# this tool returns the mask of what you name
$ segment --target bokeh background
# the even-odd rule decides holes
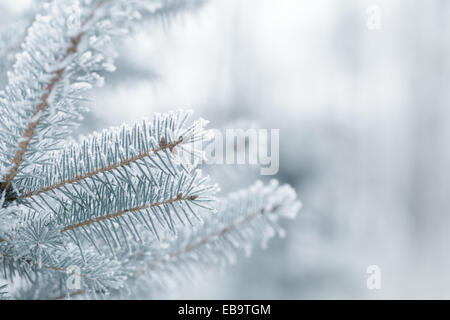
[[[95,105],[77,135],[149,116],[153,113],[179,108],[194,109],[196,115],[211,120],[212,128],[280,128],[280,171],[276,178],[295,187],[304,206],[296,220],[285,224],[287,238],[272,241],[266,251],[256,249],[250,258],[244,258],[223,272],[213,271],[195,284],[190,283],[167,297],[199,299],[307,299],[450,298],[450,200],[450,2],[446,0],[412,1],[404,0],[210,0],[205,5],[171,19],[142,25],[119,45],[118,71],[106,77],[106,86],[92,93]],[[20,27],[26,26],[38,0],[0,0],[0,27],[14,29],[14,36],[20,37]],[[236,168],[206,168],[221,185],[224,193],[252,184],[254,180],[273,178],[259,176],[256,168],[240,166]],[[381,290],[369,290],[366,285],[368,265],[378,265],[381,269]],[[381,29],[375,30],[367,28],[368,8],[374,5],[381,10]],[[0,84],[5,84],[7,65],[1,65]]]

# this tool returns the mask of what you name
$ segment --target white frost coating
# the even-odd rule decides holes
[[[113,63],[109,62],[105,62],[103,65],[104,69],[109,72],[113,72],[116,71],[116,67]]]
[[[293,217],[300,206],[293,189],[273,183],[264,186],[260,181],[252,187],[220,200],[214,198],[219,187],[187,161],[191,157],[202,157],[204,153],[201,142],[208,138],[211,131],[205,130],[206,120],[190,121],[190,112],[179,111],[156,115],[153,119],[100,132],[84,138],[77,143],[67,140],[67,134],[76,126],[84,109],[79,102],[86,99],[80,94],[101,82],[100,72],[115,70],[109,35],[120,34],[130,26],[130,19],[141,16],[135,10],[139,4],[156,3],[154,13],[164,15],[164,5],[181,4],[186,0],[137,1],[114,0],[97,11],[91,21],[84,25],[84,35],[77,45],[76,30],[68,30],[66,23],[73,4],[79,2],[84,19],[99,1],[56,0],[31,28],[22,53],[18,58],[5,92],[0,93],[0,180],[15,168],[10,164],[21,141],[28,143],[11,188],[0,193],[0,238],[9,240],[0,242],[0,261],[5,274],[20,278],[19,285],[29,276],[41,279],[38,290],[39,298],[55,298],[46,294],[65,294],[66,271],[69,266],[78,266],[83,276],[83,289],[86,295],[113,291],[124,287],[127,279],[136,278],[151,265],[151,279],[164,286],[177,285],[176,279],[194,275],[210,265],[223,266],[237,261],[239,250],[250,255],[253,245],[265,245],[274,235],[284,236],[284,231],[277,225],[281,217]],[[37,297],[35,286],[23,286],[20,298]],[[28,128],[35,128],[31,139],[22,135]],[[64,60],[69,47],[73,52]]]
[[[86,106],[79,103],[79,93],[93,86],[103,86],[105,80],[96,72],[103,71],[115,71],[113,50],[107,48],[113,46],[110,37],[102,27],[108,22],[108,34],[121,34],[130,24],[128,13],[133,12],[134,1],[106,1],[103,6],[97,7],[98,1],[87,2],[83,1],[61,0],[54,1],[43,9],[43,13],[37,16],[29,31],[23,46],[23,52],[18,55],[12,71],[8,72],[8,84],[2,96],[4,106],[0,106],[0,120],[6,127],[7,131],[18,133],[18,137],[12,136],[8,144],[19,145],[21,136],[25,131],[29,123],[39,121],[39,126],[32,132],[36,139],[32,139],[25,154],[24,164],[16,174],[17,184],[25,176],[34,160],[48,160],[48,152],[62,145],[65,138],[77,127]],[[0,144],[0,161],[5,162],[12,161],[17,151]],[[76,10],[80,11],[81,20],[86,19],[81,28],[75,29],[67,24]],[[90,45],[90,36],[98,39],[97,43],[102,43],[101,52]],[[32,118],[37,106],[42,104],[46,105],[38,118]],[[79,42],[75,41],[82,32]],[[46,131],[45,136],[38,131]],[[16,105],[14,109],[6,106]],[[56,143],[53,137],[59,137]]]
[[[90,83],[86,82],[77,82],[79,83],[74,83],[70,85],[70,90],[87,90],[92,88],[94,86]]]
[[[45,66],[45,71],[50,74],[58,72],[58,71],[66,69],[72,62],[74,57],[75,57],[75,54],[71,54],[69,55],[59,62],[53,63],[55,64]]]
[[[283,202],[284,187],[279,187],[273,182],[268,185],[257,182],[250,188],[234,193],[223,199],[216,205],[219,209],[219,214],[210,214],[203,216],[204,224],[189,232],[181,232],[178,237],[168,239],[165,243],[157,244],[151,249],[152,255],[146,257],[146,262],[152,267],[146,271],[150,271],[150,278],[146,286],[152,287],[155,282],[163,281],[163,286],[168,286],[165,280],[166,278],[173,279],[183,279],[182,274],[185,269],[194,270],[199,269],[203,270],[211,265],[222,266],[236,262],[240,252],[250,255],[254,245],[259,243],[263,248],[267,247],[268,241],[276,235],[284,236],[283,232],[276,222],[268,223],[265,217],[269,208],[267,203],[274,203],[273,215],[281,214],[280,210],[288,210],[295,200]],[[166,254],[171,251],[171,255]]]

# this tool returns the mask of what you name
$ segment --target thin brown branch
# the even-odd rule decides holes
[[[16,44],[12,46],[5,49],[3,54],[11,54],[17,52],[21,49],[21,42],[20,44]]]
[[[209,234],[197,242],[190,244],[183,248],[179,250],[172,252],[167,259],[163,259],[147,265],[148,269],[152,269],[158,264],[165,264],[170,262],[171,260],[193,251],[211,242],[212,240],[222,236],[236,229],[242,225],[244,225],[252,221],[259,216],[265,214],[264,207],[262,209],[236,222],[230,224],[226,226],[220,230]],[[275,211],[278,207],[274,207],[271,212]],[[145,273],[145,270],[141,270],[140,274]]]
[[[168,149],[173,152],[175,147],[183,142],[182,138],[178,139],[171,143],[167,144],[162,137],[161,142],[159,147],[122,161],[117,164],[113,164],[105,168],[99,168],[83,175],[80,175],[60,182],[54,185],[49,186],[37,191],[30,192],[19,197],[19,199],[24,199],[54,190],[59,189],[66,185],[71,184],[87,179],[91,178],[94,176],[111,171],[118,168],[128,166],[132,163],[134,163],[142,159],[150,156],[164,150]]]
[[[160,260],[152,264],[148,264],[146,270],[142,270],[136,274],[138,275],[143,274],[149,269],[154,269],[157,264],[164,264],[169,263],[171,259],[174,259],[178,257],[193,251],[205,245],[214,239],[222,236],[236,229],[241,226],[252,221],[259,216],[265,214],[264,207],[262,209],[254,213],[239,221],[230,224],[226,226],[219,231],[211,233],[206,236],[197,242],[193,244],[188,245],[182,249],[175,251],[169,255],[169,258]],[[69,294],[69,297],[85,294],[83,290],[79,290]],[[62,295],[55,298],[55,300],[59,300],[67,298],[67,295]],[[274,207],[271,212],[275,211],[278,207]]]
[[[250,222],[256,218],[264,213],[264,209],[252,214],[241,220],[233,224],[228,225],[219,231],[210,234],[206,236],[202,239],[195,243],[187,246],[184,248],[174,252],[170,256],[171,260],[172,259],[193,251],[207,244],[214,239],[222,236],[236,229],[240,226]]]
[[[82,290],[79,290],[75,291],[71,293],[68,294],[70,295],[61,295],[57,297],[53,298],[53,300],[63,300],[69,297],[73,297],[79,295],[81,295],[85,292]]]
[[[174,203],[180,201],[193,201],[197,199],[197,195],[183,196],[181,192],[176,198],[170,199],[163,202],[158,202],[147,205],[125,210],[115,213],[82,222],[75,225],[68,226],[61,230],[61,232],[65,232],[89,225],[91,224],[118,217],[125,214],[135,212],[141,210]],[[34,267],[38,267],[39,265],[29,258],[21,257],[17,259],[28,264]],[[66,269],[50,265],[43,265],[43,267],[47,269],[62,272],[66,272]],[[6,253],[1,253],[2,257],[9,259],[14,259],[14,257]],[[0,243],[6,240],[0,238]],[[80,277],[84,277],[87,275],[81,274]]]
[[[21,142],[19,143],[18,148],[12,161],[12,167],[7,175],[3,178],[3,182],[0,189],[9,191],[13,182],[23,161],[23,158],[34,135],[35,131],[41,120],[39,116],[36,120],[30,122],[22,136]],[[49,98],[56,85],[62,78],[66,67],[63,67],[55,71],[55,75],[47,86],[44,94],[40,97],[40,102],[36,107],[31,117],[33,120],[40,112],[44,112],[49,106]],[[83,30],[75,37],[71,39],[71,44],[67,49],[60,60],[61,62],[68,58],[72,54],[76,53],[79,45],[84,34]],[[96,10],[109,0],[101,0],[84,22],[83,25],[87,24],[94,16]]]
[[[125,214],[136,212],[142,210],[164,205],[171,204],[175,202],[182,201],[192,201],[198,198],[195,196],[185,196],[184,198],[181,192],[176,198],[170,199],[162,202],[158,202],[146,205],[136,207],[129,209],[125,209],[115,213],[108,214],[104,216],[98,217],[94,219],[90,219],[76,224],[64,227],[60,232],[65,232],[87,226],[92,224],[119,217]]]
[[[241,225],[245,224],[251,221],[260,215],[264,214],[264,209],[261,210],[233,224],[228,225],[219,231],[209,234],[199,241],[180,250],[174,252],[170,254],[168,259],[163,259],[158,261],[153,264],[147,265],[148,269],[154,269],[156,264],[164,264],[168,263],[172,259],[176,258],[182,255],[190,252],[208,243],[213,239],[222,236],[227,233],[237,228]],[[68,297],[72,297],[84,294],[85,293],[83,290],[79,290],[66,295],[61,295],[53,299],[56,300],[62,300]],[[145,273],[148,270],[141,270],[137,275]]]

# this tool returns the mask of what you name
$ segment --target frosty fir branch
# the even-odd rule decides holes
[[[174,13],[197,6],[202,1],[186,0],[58,0],[45,5],[29,29],[12,71],[8,73],[8,84],[0,94],[0,256],[4,278],[16,288],[8,293],[8,287],[0,282],[0,298],[39,299],[78,296],[89,298],[103,298],[109,296],[128,296],[138,292],[149,294],[169,289],[213,265],[222,266],[235,261],[241,248],[248,253],[255,242],[265,244],[273,235],[283,233],[278,224],[279,217],[294,217],[300,206],[294,191],[289,186],[279,186],[275,181],[266,186],[259,182],[248,189],[220,199],[215,198],[217,187],[197,169],[203,155],[203,142],[209,139],[204,120],[191,121],[191,112],[179,111],[153,115],[152,119],[93,134],[76,143],[70,141],[70,133],[78,126],[89,103],[84,92],[93,86],[102,84],[101,72],[114,70],[113,39],[128,32],[141,19],[169,18]],[[82,287],[73,292],[66,284],[71,272],[76,272],[82,281]],[[80,19],[79,24],[69,24],[75,11]]]

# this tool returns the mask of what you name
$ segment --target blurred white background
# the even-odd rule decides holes
[[[121,43],[117,72],[107,76],[105,87],[94,92],[96,104],[79,133],[84,133],[150,116],[154,112],[186,107],[196,111],[195,115],[211,120],[211,126],[217,128],[255,126],[280,129],[280,171],[276,178],[295,187],[304,206],[295,222],[286,225],[287,238],[272,242],[266,251],[257,250],[250,259],[243,259],[223,273],[212,272],[203,282],[181,289],[170,298],[270,298],[274,299],[355,298],[450,298],[450,218],[449,214],[450,182],[450,2],[445,0],[416,1],[400,0],[211,0],[197,11],[184,14],[169,23],[143,24],[139,30]],[[222,181],[224,192],[248,185],[260,177],[251,168],[239,167]],[[36,1],[0,0],[0,20],[3,27],[13,23],[13,18]],[[368,290],[366,268],[370,265],[379,265],[382,273],[381,290]],[[368,8],[374,5],[381,10],[380,30],[367,28]],[[0,82],[4,86],[6,70],[4,66]]]

